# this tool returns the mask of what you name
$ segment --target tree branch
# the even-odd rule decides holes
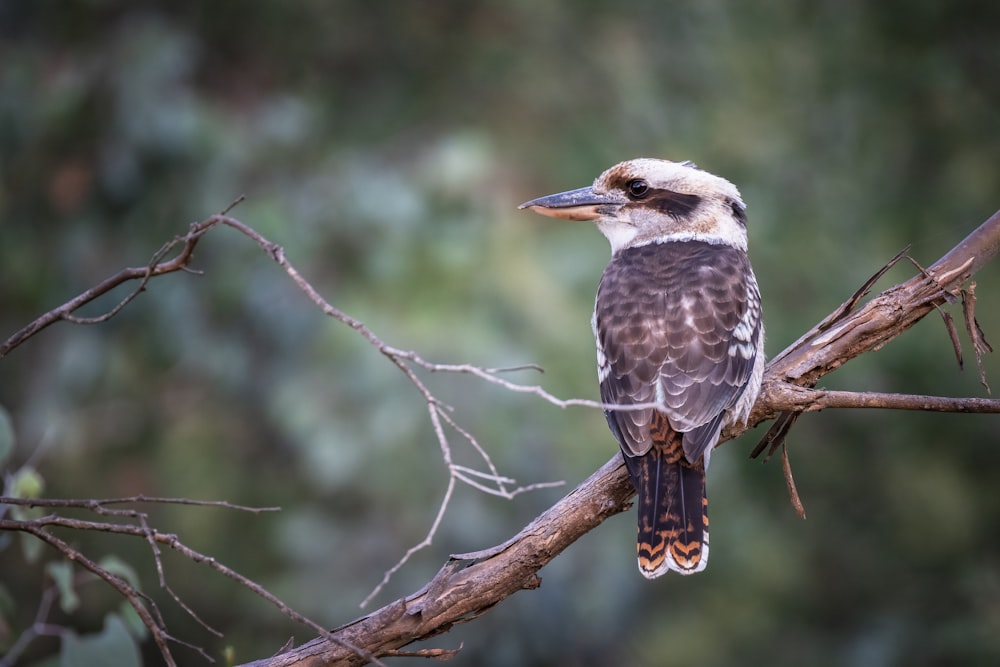
[[[985,399],[958,399],[812,390],[819,379],[862,353],[880,348],[943,303],[954,298],[974,273],[995,258],[1000,248],[1000,210],[932,266],[904,283],[891,287],[858,308],[873,279],[832,314],[773,359],[766,368],[762,390],[748,423],[728,428],[722,439],[733,439],[758,423],[783,415],[778,424],[783,437],[799,413],[831,407],[875,407],[973,412],[1000,412],[1000,401]],[[580,537],[602,523],[607,518],[626,509],[634,492],[619,455],[615,455],[606,464],[507,542],[482,552],[453,556],[424,588],[333,631],[335,636],[382,656],[407,645],[447,631],[454,625],[473,619],[515,592],[540,586],[537,571]],[[322,638],[270,658],[249,663],[243,667],[315,667],[365,664],[363,658]],[[790,490],[795,498],[786,451],[782,457]]]
[[[949,397],[872,392],[857,392],[798,388],[796,402],[801,405],[801,411],[810,412],[836,408],[875,408],[899,410],[914,410],[936,412],[978,413],[1000,413],[1000,401],[981,398]]]
[[[627,509],[633,490],[617,453],[598,471],[506,543],[479,552],[453,556],[424,588],[330,633],[297,614],[272,595],[206,556],[184,547],[174,536],[156,532],[144,524],[115,530],[147,538],[158,560],[157,544],[164,544],[243,583],[322,637],[268,659],[251,663],[253,667],[303,665],[364,664],[385,655],[400,655],[399,648],[446,631],[456,624],[473,620],[516,591],[541,585],[537,572],[573,542],[612,515]],[[975,319],[974,285],[962,290],[962,286],[1000,251],[1000,211],[929,268],[858,306],[884,272],[907,253],[901,252],[840,307],[767,364],[761,394],[747,425],[734,425],[722,435],[729,440],[762,421],[779,418],[764,442],[777,449],[800,413],[836,407],[871,407],[966,412],[1000,412],[1000,401],[991,400],[826,391],[814,388],[819,379],[858,355],[877,349],[916,323],[929,312],[962,296],[963,315],[978,358],[990,349]],[[187,234],[161,247],[146,267],[125,269],[61,306],[41,316],[0,345],[0,358],[58,320],[83,324],[107,321],[144,290],[151,277],[188,270],[199,238],[215,225],[227,225],[252,238],[323,312],[355,330],[399,368],[424,399],[450,475],[449,489],[459,481],[507,498],[539,485],[507,489],[514,482],[498,474],[483,447],[449,415],[449,408],[435,397],[415,371],[467,373],[511,391],[531,393],[563,408],[574,405],[606,407],[598,403],[576,399],[561,400],[537,386],[514,383],[500,376],[506,371],[464,364],[433,364],[415,353],[388,345],[362,323],[326,302],[286,259],[283,249],[225,213],[192,225]],[[72,313],[128,281],[139,281],[137,287],[115,307],[99,317],[81,318]],[[47,526],[58,525],[80,529],[105,529],[72,520],[48,518],[18,525],[0,524],[0,529],[25,530],[61,549],[70,548],[47,532]],[[446,427],[466,441],[482,456],[487,472],[453,464]],[[451,493],[448,493],[426,538],[387,573],[386,580],[416,550],[430,543]],[[786,451],[782,454],[789,491],[796,498]],[[111,501],[99,501],[89,509],[109,514]],[[161,628],[153,633],[163,650],[169,637]],[[170,260],[163,259],[180,245],[180,251]],[[450,649],[430,652],[450,656]],[[949,334],[958,339],[953,323]]]
[[[800,386],[814,386],[818,379],[859,355],[877,349],[912,326],[929,312],[957,295],[972,275],[995,257],[1000,250],[1000,211],[998,211],[927,270],[905,282],[888,289],[872,299],[859,310],[848,309],[833,320],[825,320],[771,360],[766,371],[769,378],[777,377]],[[767,407],[768,401],[758,401],[758,408]],[[755,424],[762,420],[751,417],[751,423]]]
[[[54,514],[33,519],[0,519],[0,531],[25,532],[54,547],[70,561],[78,563],[107,583],[128,601],[152,635],[167,665],[176,665],[169,647],[170,641],[189,647],[210,659],[204,650],[169,635],[162,617],[153,600],[119,576],[106,569],[51,533],[51,528],[65,528],[80,531],[96,531],[142,538],[150,545],[160,585],[184,611],[203,627],[218,637],[222,634],[206,624],[174,592],[166,582],[159,545],[168,546],[193,562],[204,564],[255,593],[276,607],[285,615],[363,660],[381,665],[376,656],[362,648],[353,646],[295,610],[262,586],[216,560],[183,544],[176,535],[163,533],[150,527],[146,513],[131,509],[108,508],[108,505],[136,502],[144,502],[223,507],[256,513],[274,510],[278,508],[248,508],[221,501],[197,501],[184,499],[144,497],[75,500],[69,499],[29,499],[0,496],[0,506],[11,505],[31,507],[80,508],[115,517],[132,519],[138,524],[98,522],[60,516]]]
[[[542,581],[537,572],[575,541],[610,517],[627,509],[633,490],[620,456],[616,455],[575,489],[533,521],[509,541],[488,551],[479,553],[476,561],[460,560],[461,556],[453,556],[426,586],[409,596],[397,600],[370,614],[334,630],[334,634],[377,655],[383,655],[415,641],[429,638],[447,631],[453,626],[476,618],[510,595],[520,590],[537,588]],[[325,640],[317,639],[284,653],[248,664],[243,667],[318,667],[322,665],[360,665],[365,663],[354,653],[345,651]]]

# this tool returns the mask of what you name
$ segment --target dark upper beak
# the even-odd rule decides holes
[[[611,194],[601,194],[594,191],[592,186],[542,197],[522,203],[518,209],[530,209],[537,213],[550,217],[571,220],[593,220],[605,215],[611,214],[627,201],[623,196]]]

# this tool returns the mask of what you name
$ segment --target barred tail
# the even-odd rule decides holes
[[[686,575],[702,571],[708,565],[709,541],[705,467],[702,459],[696,464],[690,464],[684,456],[681,444],[682,435],[668,428],[653,432],[666,438],[655,437],[651,450],[642,456],[625,456],[627,467],[637,491],[638,529],[637,547],[639,569],[644,576],[652,580],[670,570]]]

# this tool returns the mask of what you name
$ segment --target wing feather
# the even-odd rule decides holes
[[[734,407],[745,389],[753,371],[761,331],[759,293],[746,254],[732,247],[693,241],[650,244],[618,251],[604,272],[598,292],[593,322],[598,348],[601,401],[624,405],[659,401],[672,427],[683,434],[686,457],[693,462],[716,443],[727,412]],[[625,454],[635,456],[645,454],[651,446],[652,409],[607,412],[606,417]]]

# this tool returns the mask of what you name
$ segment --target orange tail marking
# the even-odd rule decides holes
[[[671,569],[684,575],[699,572],[707,566],[709,541],[707,503],[705,492],[705,470],[703,460],[693,465],[683,455],[682,436],[671,428],[665,416],[657,413],[652,422],[653,444],[651,450],[641,457],[625,457],[632,480],[637,490],[638,530],[637,546],[639,570],[648,578],[656,578]]]

